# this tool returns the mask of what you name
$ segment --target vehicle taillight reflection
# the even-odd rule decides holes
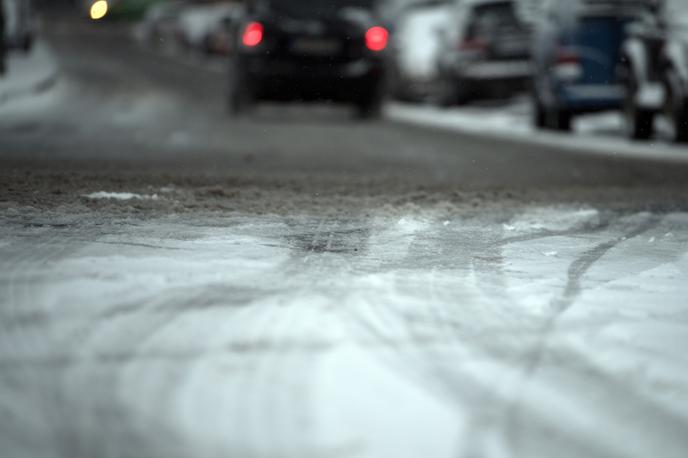
[[[557,55],[556,59],[558,64],[579,64],[579,57],[578,53],[570,49],[561,48],[557,51]]]
[[[258,22],[250,22],[246,27],[243,34],[242,41],[243,44],[248,47],[254,47],[259,45],[263,41],[264,33],[264,28],[262,24]]]
[[[574,50],[565,48],[561,48],[557,50],[556,60],[554,66],[554,74],[559,78],[563,80],[576,80],[580,78],[584,72],[580,62],[580,55]]]
[[[485,51],[488,47],[488,43],[482,39],[469,39],[462,41],[459,45],[459,50],[463,51],[474,52],[480,52]]]
[[[368,29],[365,35],[365,40],[366,46],[369,50],[377,52],[384,50],[387,46],[389,38],[389,33],[386,28],[379,26]]]

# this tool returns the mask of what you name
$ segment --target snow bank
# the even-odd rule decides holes
[[[620,115],[616,113],[605,113],[581,117],[576,120],[575,132],[571,134],[537,130],[532,125],[531,109],[527,101],[518,101],[501,107],[487,107],[473,106],[450,109],[397,103],[391,104],[388,108],[386,114],[388,118],[401,122],[464,133],[484,135],[509,141],[518,141],[556,148],[563,153],[580,153],[629,158],[671,161],[688,161],[688,156],[684,147],[658,142],[644,143],[634,142],[623,138]]]

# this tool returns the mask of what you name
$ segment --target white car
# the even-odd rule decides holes
[[[211,33],[216,30],[225,18],[232,17],[236,14],[238,6],[234,3],[226,3],[221,3],[204,4],[189,6],[183,9],[179,16],[177,23],[177,38],[183,46],[190,48],[202,50],[206,50],[207,40]]]
[[[432,97],[438,88],[437,79],[438,75],[437,62],[442,31],[448,26],[451,7],[447,4],[422,4],[408,7],[401,13],[397,22],[394,46],[395,77],[394,92],[397,98],[410,101],[417,101]]]
[[[158,3],[149,8],[145,14],[139,28],[139,32],[144,40],[152,44],[164,44],[170,42],[174,39],[179,27],[179,18],[185,8],[188,8],[188,3],[183,1],[171,1]]]

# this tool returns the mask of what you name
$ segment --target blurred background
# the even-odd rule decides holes
[[[385,42],[384,100],[403,102],[390,110],[420,119],[431,116],[439,123],[461,124],[460,116],[479,110],[483,124],[525,130],[529,126],[539,129],[569,131],[577,127],[589,134],[605,134],[637,140],[662,139],[671,142],[686,142],[686,20],[688,6],[680,0],[539,1],[527,0],[474,0],[460,1],[383,0],[366,3],[389,30],[389,43]],[[208,68],[224,68],[227,82],[232,79],[234,55],[242,53],[242,33],[253,14],[250,3],[225,1],[143,0],[78,1],[4,0],[5,68],[13,58],[19,63],[29,55],[36,38],[48,44],[57,37],[41,32],[56,22],[82,28],[97,37],[100,29],[105,35],[115,29],[149,50]],[[446,109],[408,112],[415,104]],[[323,63],[338,57],[326,53],[316,56]],[[304,100],[299,93],[279,98]],[[19,67],[9,75],[24,79]],[[14,91],[5,76],[5,93]],[[285,86],[283,93],[298,92]],[[331,90],[336,83],[326,82]]]

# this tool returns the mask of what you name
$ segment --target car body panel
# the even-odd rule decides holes
[[[538,100],[545,105],[578,113],[620,108],[624,99],[624,93],[621,69],[624,42],[627,37],[628,25],[649,7],[640,1],[580,1],[575,5],[561,8],[563,0],[550,2],[547,10],[538,26],[534,43],[535,89]]]

